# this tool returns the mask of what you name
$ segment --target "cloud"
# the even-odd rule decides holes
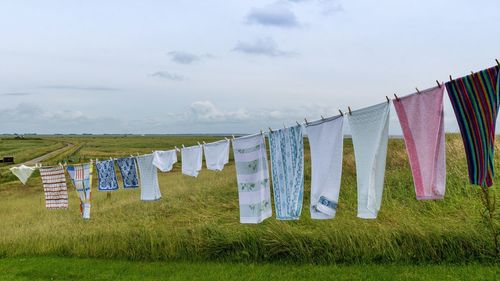
[[[299,26],[299,24],[295,15],[287,6],[281,2],[280,2],[261,8],[253,8],[247,16],[246,19],[247,24],[256,24],[266,26],[271,26],[287,28],[291,28]]]
[[[4,93],[0,95],[7,96],[26,96],[31,95],[31,93],[21,92],[11,92],[7,93]]]
[[[117,91],[121,89],[117,88],[101,86],[89,86],[69,85],[47,85],[47,86],[40,87],[46,89],[64,90],[68,90],[87,91]]]
[[[181,64],[191,64],[203,60],[201,59],[210,58],[213,56],[210,54],[198,55],[186,52],[178,51],[174,51],[167,53],[170,57],[171,61]]]
[[[295,53],[283,51],[278,48],[275,42],[272,38],[266,37],[268,38],[259,38],[252,42],[247,42],[239,41],[233,49],[233,51],[239,52],[252,55],[262,55],[272,57],[287,56],[291,56]]]
[[[189,110],[187,117],[188,120],[191,120],[207,122],[219,122],[223,121],[228,122],[232,122],[248,120],[251,118],[249,112],[244,109],[240,109],[236,111],[223,111],[218,109],[212,102],[208,101],[196,101],[191,104]]]
[[[288,0],[289,2],[298,3],[311,3],[315,4],[319,6],[322,14],[327,16],[335,14],[344,11],[343,5],[340,2],[340,0]]]
[[[172,73],[165,71],[159,71],[152,73],[151,76],[157,78],[174,81],[182,81],[186,78],[178,74]]]

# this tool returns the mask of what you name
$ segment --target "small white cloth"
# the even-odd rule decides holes
[[[311,169],[312,173],[311,180],[311,200],[310,211],[312,219],[330,219],[335,217],[338,201],[341,182],[343,151],[343,116],[337,116],[306,124],[307,135],[310,143],[311,159]]]
[[[165,172],[171,171],[173,167],[173,166],[177,161],[177,154],[176,150],[172,149],[174,150],[162,151],[156,151],[152,154],[154,155],[153,161],[153,165],[157,167],[160,171]]]
[[[182,173],[189,176],[198,177],[199,172],[202,168],[202,159],[203,151],[201,145],[195,145],[197,146],[186,147],[181,149],[182,167]]]
[[[385,102],[380,104],[375,105],[355,111],[348,115],[349,125],[351,130],[356,162],[357,183],[358,197],[358,217],[366,219],[375,219],[380,209],[383,191],[386,162],[388,139],[389,115],[389,103]]]
[[[206,165],[208,170],[213,170],[220,171],[225,167],[223,166],[229,162],[229,154],[230,140],[224,140],[220,141],[206,144],[203,146],[204,150],[205,158]]]
[[[157,168],[152,164],[153,160],[153,154],[149,154],[147,155],[137,156],[136,158],[139,170],[140,175],[141,195],[141,200],[145,201],[149,201],[158,200],[161,198],[161,193],[159,188],[157,172]]]
[[[24,184],[26,184],[27,181],[36,169],[36,167],[31,167],[24,165],[19,165],[21,166],[9,168],[11,169],[9,170]]]

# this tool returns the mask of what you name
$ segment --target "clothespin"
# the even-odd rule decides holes
[[[185,148],[184,144],[182,144],[182,147]]]
[[[498,59],[495,59],[496,62],[499,67],[500,65],[500,63]]]
[[[298,126],[302,126],[301,125],[297,120],[296,123]]]
[[[207,142],[203,141],[203,144],[206,145],[206,143]]]
[[[225,139],[226,141],[230,141],[226,136]]]
[[[394,93],[394,97],[397,99],[395,100],[399,102],[400,101],[398,96],[395,94]]]
[[[263,132],[261,128],[260,133],[262,136],[263,134]]]
[[[322,120],[324,120],[324,119],[323,115],[320,115]]]
[[[339,112],[341,116],[344,116],[344,114],[339,108]]]
[[[415,88],[417,92],[417,94],[421,94],[417,87]]]
[[[272,132],[271,126],[270,128],[269,126],[269,131]]]
[[[109,157],[110,161],[112,161],[114,159],[111,157]]]
[[[352,112],[350,106],[348,106],[349,115],[352,115]]]
[[[452,77],[453,76],[449,75],[450,81],[453,81]]]
[[[283,128],[286,129],[286,126],[283,122]]]
[[[471,75],[474,75],[474,73],[475,72],[471,71]]]
[[[199,146],[201,146],[200,142],[197,142]]]
[[[178,146],[174,146],[175,151],[179,151],[180,150],[176,147]]]
[[[436,82],[439,88],[441,88],[441,85],[439,81],[437,79]]]
[[[233,141],[235,138],[235,136],[233,134],[232,137]]]
[[[389,100],[388,96],[385,96],[388,104],[389,102],[390,104],[390,98]]]
[[[308,125],[308,122],[306,118],[304,118],[305,124]]]

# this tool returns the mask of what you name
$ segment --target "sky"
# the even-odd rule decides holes
[[[435,80],[447,81],[449,76],[458,77],[495,65],[495,58],[500,59],[499,0],[422,0],[416,1],[274,0],[238,1],[209,0],[159,1],[148,0],[136,1],[50,1],[5,1],[0,7],[0,133],[152,133],[156,134],[199,133],[253,133],[270,128],[279,128],[300,122],[338,114],[338,110],[358,109],[385,101],[385,96],[404,96],[436,85]],[[459,132],[449,100],[445,97],[445,129],[449,132]],[[392,108],[390,134],[401,134],[396,114]]]

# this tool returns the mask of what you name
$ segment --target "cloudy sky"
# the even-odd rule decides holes
[[[403,95],[434,86],[436,79],[447,80],[449,75],[457,77],[492,66],[496,57],[500,59],[499,16],[500,0],[432,0],[406,1],[286,0],[230,1],[225,0],[145,1],[12,1],[0,3],[0,133],[237,133],[252,133],[268,127],[281,127],[307,118],[311,120],[334,114],[349,107],[356,109],[384,101],[386,95]],[[446,108],[446,131],[458,131],[448,100]],[[400,132],[396,117],[392,111],[391,134]]]

